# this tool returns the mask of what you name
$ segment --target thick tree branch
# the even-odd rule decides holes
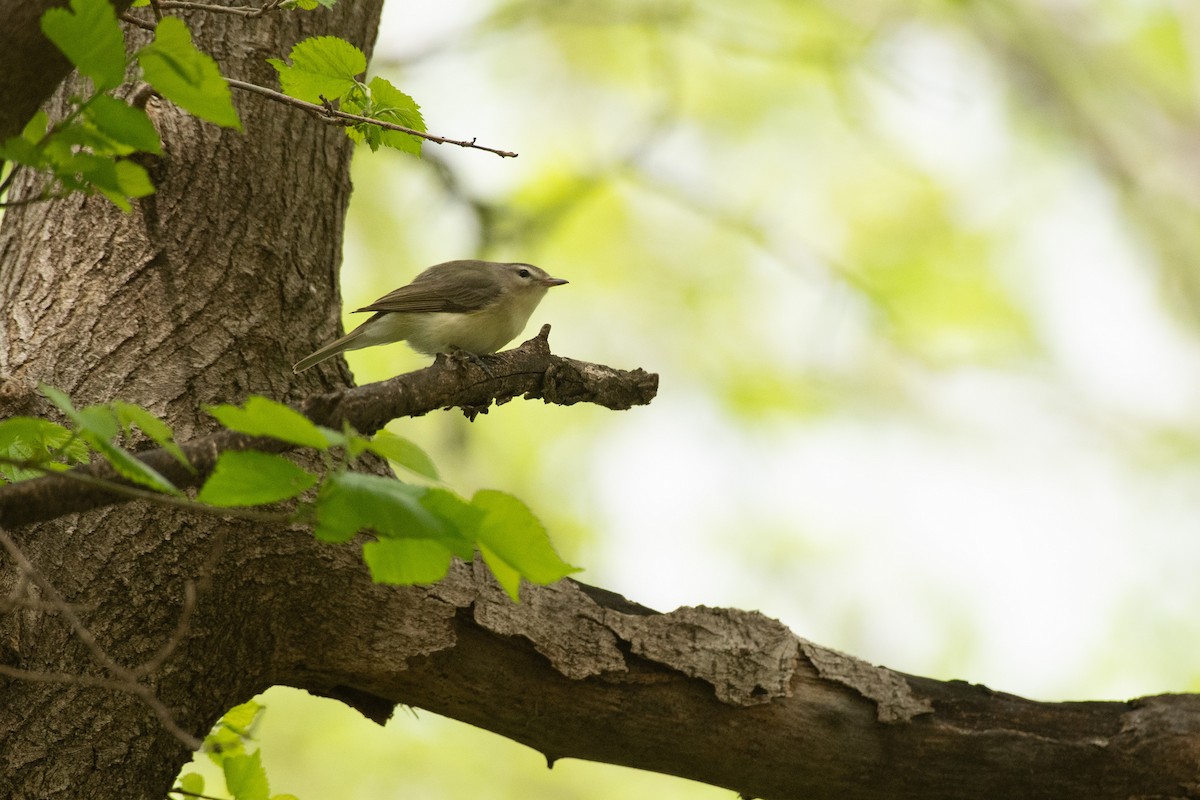
[[[758,798],[1017,799],[1048,798],[1200,797],[1200,697],[1162,696],[1125,702],[1039,703],[959,681],[943,682],[896,673],[801,639],[778,622],[755,612],[699,607],[659,614],[608,592],[566,581],[547,587],[523,587],[521,604],[508,603],[481,563],[457,566],[443,582],[431,587],[382,592],[367,580],[343,582],[337,600],[303,623],[335,634],[315,653],[301,637],[286,637],[298,649],[281,655],[288,683],[341,699],[380,721],[395,702],[425,708],[512,738],[544,753],[549,763],[565,756],[619,764],[695,779]],[[372,620],[368,628],[336,624],[346,619]]]
[[[657,376],[640,370],[626,371],[553,355],[548,346],[549,326],[544,326],[539,334],[517,348],[492,356],[480,363],[440,355],[432,366],[378,383],[310,397],[298,409],[315,423],[339,430],[346,421],[361,433],[372,434],[394,418],[420,416],[441,408],[460,407],[470,418],[487,411],[493,402],[499,405],[519,396],[560,405],[588,402],[619,410],[649,403],[657,391]],[[132,500],[129,492],[115,492],[102,485],[84,483],[67,475],[51,475],[0,487],[0,525],[15,527]],[[224,431],[180,445],[195,471],[187,469],[165,450],[155,448],[137,456],[180,488],[200,485],[210,473],[222,451],[253,449],[281,453],[293,447],[277,440]],[[126,483],[107,463],[94,463],[70,472],[118,483]]]

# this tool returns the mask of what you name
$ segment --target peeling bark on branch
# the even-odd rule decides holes
[[[310,397],[297,406],[312,422],[339,430],[346,421],[361,433],[372,434],[395,418],[419,416],[441,408],[461,408],[471,417],[486,412],[494,401],[498,406],[518,396],[560,405],[588,402],[619,411],[651,402],[657,391],[658,376],[639,369],[627,371],[553,355],[548,348],[549,325],[536,336],[518,347],[490,358],[486,369],[475,363],[441,355],[431,367],[377,383]],[[100,486],[89,486],[57,474],[0,487],[0,526],[15,527],[131,500],[129,496],[115,493]],[[210,475],[222,451],[254,449],[279,453],[295,448],[278,440],[225,431],[180,445],[194,470],[188,470],[163,448],[138,453],[138,457],[180,488],[198,486]],[[78,467],[73,472],[134,487],[105,462]]]
[[[776,621],[751,611],[698,607],[661,614],[570,580],[548,587],[524,587],[521,605],[508,604],[481,564],[459,565],[442,584],[382,598],[366,587],[341,599],[330,615],[370,614],[370,636],[348,633],[329,649],[291,653],[298,670],[289,679],[313,691],[339,697],[374,717],[393,702],[422,707],[499,733],[543,752],[550,764],[564,756],[603,761],[686,777],[768,800],[837,798],[950,800],[1060,798],[1199,797],[1200,697],[1167,696],[1120,702],[1039,703],[958,681],[938,682],[874,666],[801,639]]]

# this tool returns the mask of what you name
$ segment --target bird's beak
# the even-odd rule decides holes
[[[541,282],[546,286],[550,287],[562,285],[569,283],[570,282],[564,279],[548,277]]]

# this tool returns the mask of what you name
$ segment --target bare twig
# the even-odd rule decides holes
[[[259,17],[269,12],[279,9],[282,5],[281,0],[272,0],[260,6],[223,5],[195,2],[190,2],[186,0],[160,0],[157,4],[160,8],[174,10],[181,10],[202,11],[240,15],[251,18]]]
[[[195,583],[188,579],[184,584],[184,600],[180,615],[175,628],[171,635],[152,657],[130,671],[133,676],[142,677],[155,673],[177,648],[187,633],[196,605],[197,593]]]
[[[468,140],[457,140],[439,136],[381,120],[338,110],[326,105],[311,103],[262,86],[231,78],[225,78],[230,86],[262,95],[271,99],[309,112],[333,124],[358,123],[369,123],[388,130],[401,132],[439,144],[448,144],[491,152],[502,157],[513,158],[517,157],[517,153],[477,144],[476,139]]]

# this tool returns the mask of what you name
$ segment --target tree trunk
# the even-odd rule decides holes
[[[351,146],[343,131],[251,94],[235,96],[246,132],[221,131],[156,98],[147,107],[162,136],[164,155],[149,166],[159,191],[124,214],[100,197],[70,199],[9,209],[0,232],[0,415],[49,413],[35,388],[42,381],[69,392],[79,405],[121,398],[145,405],[172,423],[182,440],[211,430],[204,404],[237,401],[251,392],[291,400],[317,388],[322,370],[294,377],[288,365],[335,335],[340,317],[338,278]],[[263,531],[136,503],[23,528],[12,536],[44,578],[73,604],[107,658],[133,669],[170,641],[183,610],[186,582],[200,584],[195,613],[174,654],[144,678],[184,730],[201,737],[221,713],[277,681],[272,658],[287,616],[305,617],[335,582],[331,570],[362,577],[356,552],[319,547],[307,531]],[[190,753],[140,697],[104,686],[0,678],[0,798],[162,797]],[[197,45],[217,58],[225,75],[274,86],[274,72],[263,59],[285,56],[293,43],[309,35],[337,34],[369,51],[375,37],[379,3],[341,3],[335,11],[276,13],[257,19],[201,12],[188,17]],[[69,675],[105,679],[112,675],[58,614],[37,606],[0,616],[0,663],[46,676]],[[2,555],[1,593],[8,596],[19,577]]]

